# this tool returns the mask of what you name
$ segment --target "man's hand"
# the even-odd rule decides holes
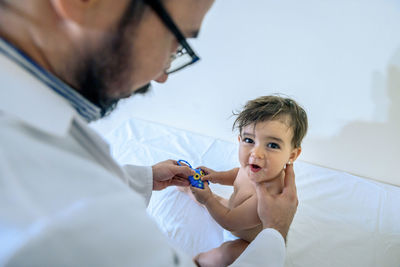
[[[167,160],[156,164],[152,166],[153,178],[153,190],[161,190],[167,187],[172,185],[181,186],[189,186],[188,176],[196,174],[194,173],[196,172],[189,167],[185,165],[181,166],[178,165],[177,161],[173,160]]]
[[[204,182],[204,189],[197,188],[192,186],[190,188],[192,192],[193,195],[199,203],[205,205],[209,199],[213,196],[213,193],[211,191],[207,182]]]
[[[298,201],[295,180],[295,176],[293,168],[293,164],[287,164],[285,172],[285,179],[283,191],[278,195],[274,196],[269,193],[264,183],[256,183],[256,192],[258,201],[257,206],[257,211],[263,225],[263,228],[273,228],[280,232],[285,240],[289,229],[297,209]]]

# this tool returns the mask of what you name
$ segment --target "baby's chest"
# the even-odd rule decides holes
[[[250,184],[251,185],[243,184],[238,184],[240,185],[235,185],[234,192],[231,197],[230,200],[230,207],[233,208],[238,206],[255,194],[255,190],[253,186]]]

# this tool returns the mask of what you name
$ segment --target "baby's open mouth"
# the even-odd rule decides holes
[[[255,164],[250,164],[250,168],[252,172],[257,172],[261,170],[261,167]]]

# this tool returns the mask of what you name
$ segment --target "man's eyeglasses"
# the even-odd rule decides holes
[[[177,71],[182,69],[196,62],[200,59],[193,50],[187,42],[185,37],[175,24],[170,16],[165,9],[162,3],[158,0],[146,0],[145,2],[151,7],[160,18],[167,27],[174,35],[179,42],[179,46],[176,52],[172,55],[171,64],[169,68],[166,72],[166,74],[170,74]]]

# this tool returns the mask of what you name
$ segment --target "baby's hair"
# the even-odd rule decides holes
[[[284,120],[293,131],[292,146],[300,149],[302,140],[307,132],[308,124],[307,115],[304,109],[299,105],[294,100],[275,95],[268,96],[264,96],[248,101],[241,112],[232,114],[237,115],[236,121],[235,119],[232,129],[238,128],[241,135],[243,128],[251,124],[256,124],[260,122],[275,120]]]

